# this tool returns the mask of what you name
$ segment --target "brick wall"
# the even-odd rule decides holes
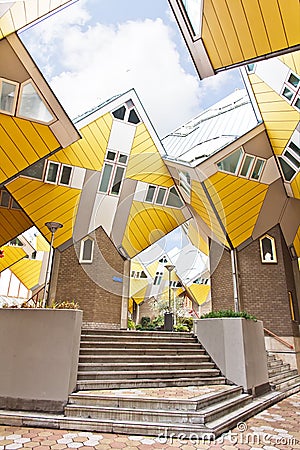
[[[118,252],[113,244],[102,228],[98,228],[95,232],[89,235],[95,240],[93,263],[79,264],[79,254],[80,242],[73,245],[61,252],[56,269],[57,274],[55,300],[59,302],[66,300],[74,300],[78,302],[83,312],[83,320],[86,322],[97,322],[111,325],[111,328],[120,327],[121,315],[122,291],[122,283],[113,281],[113,277],[122,278],[124,269],[124,260]]]
[[[288,294],[289,287],[292,281],[288,282],[286,274],[292,270],[287,248],[278,224],[267,233],[275,239],[277,258],[277,263],[262,263],[260,254],[259,239],[253,242],[238,253],[242,305],[243,309],[252,314],[264,322],[264,326],[279,336],[289,336],[293,335],[293,327],[291,317]]]
[[[231,259],[230,252],[214,242],[210,247],[210,267],[214,268],[211,273],[211,292],[212,310],[234,309],[234,304],[233,283],[231,265]]]

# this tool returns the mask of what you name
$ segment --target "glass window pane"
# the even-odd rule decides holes
[[[195,35],[196,35],[200,34],[201,30],[201,22],[202,18],[201,13],[201,0],[182,0],[183,5],[185,9]]]
[[[149,186],[148,189],[147,194],[145,200],[147,202],[152,202],[153,200],[154,195],[156,188],[155,186]]]
[[[134,109],[132,109],[129,114],[128,122],[135,124],[138,124],[140,121],[139,116],[138,118],[137,114]]]
[[[123,106],[119,108],[112,113],[115,118],[122,120],[124,120],[125,113],[126,111],[125,106]]]
[[[31,166],[25,169],[22,173],[22,175],[42,180],[43,176],[45,162],[44,160],[40,160]]]
[[[279,157],[278,157],[282,170],[284,177],[286,181],[291,181],[291,180],[296,173],[296,172],[283,158]]]
[[[21,208],[17,202],[13,199],[12,198],[11,208],[14,209],[21,209]]]
[[[159,204],[163,204],[166,192],[166,189],[164,188],[159,188],[158,194],[156,199],[156,203]]]
[[[47,108],[39,94],[36,90],[32,83],[28,83],[23,86],[21,93],[21,98],[20,102],[19,115],[30,119],[34,119],[43,122],[47,123],[54,119],[54,118]]]
[[[109,164],[105,164],[104,167],[100,184],[99,191],[102,192],[106,193],[108,190],[109,183],[112,171],[113,166]]]
[[[243,155],[243,149],[239,149],[218,163],[217,164],[217,165],[220,170],[235,174],[236,173]]]
[[[93,241],[90,239],[86,239],[83,243],[82,261],[91,261],[92,259]]]
[[[257,159],[252,172],[251,178],[256,180],[259,179],[260,176],[264,165],[264,160],[258,159]]]
[[[63,166],[60,178],[60,183],[66,185],[68,185],[70,183],[70,179],[72,171],[72,168],[68,166]]]
[[[176,191],[175,187],[172,187],[169,192],[169,194],[167,200],[166,205],[174,207],[179,208],[183,206],[183,204],[179,196],[177,191]]]
[[[299,110],[300,110],[300,97],[298,97],[294,104],[295,107]]]
[[[252,165],[254,158],[253,156],[246,155],[245,159],[244,160],[240,174],[241,176],[248,177],[249,175],[250,169]]]
[[[284,156],[289,159],[290,162],[298,168],[300,167],[300,163],[291,153],[286,150],[284,153]]]
[[[121,154],[120,153],[119,159],[118,161],[123,164],[126,164],[127,163],[127,159],[128,159],[127,155]]]
[[[293,149],[293,153],[294,151],[295,153],[300,159],[300,149],[294,142],[290,142],[288,146],[289,146],[292,151]]]
[[[50,162],[48,166],[47,176],[46,177],[46,181],[55,183],[57,179],[58,170],[59,166],[57,163]]]
[[[290,74],[289,79],[288,77],[288,82],[295,87],[299,86],[300,78],[293,74]]]
[[[6,111],[12,114],[14,111],[14,101],[17,87],[13,84],[5,81],[2,81],[1,85],[0,100],[0,108],[2,111]]]
[[[291,101],[292,98],[294,94],[291,90],[286,87],[285,87],[282,94],[287,100]]]
[[[118,195],[120,190],[123,177],[125,170],[123,167],[117,167],[111,191],[111,194]]]
[[[9,206],[10,199],[10,195],[7,191],[3,190],[1,192],[1,201],[0,206],[8,208]]]
[[[106,159],[112,161],[114,161],[116,156],[116,153],[111,151],[108,151],[107,154]]]
[[[266,236],[260,239],[261,252],[261,256],[262,262],[276,262],[276,257],[275,242],[274,238],[271,238]]]

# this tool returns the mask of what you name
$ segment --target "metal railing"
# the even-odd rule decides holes
[[[24,302],[23,301],[23,305],[28,305],[29,308],[31,305],[36,308],[41,307],[42,307],[43,299],[43,295],[45,287],[45,285],[41,287],[34,295]]]
[[[289,343],[278,336],[276,334],[265,328],[264,327],[264,332],[266,333],[279,342],[288,348],[292,350],[294,350],[294,346]]]

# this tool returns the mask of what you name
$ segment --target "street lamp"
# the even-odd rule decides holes
[[[169,300],[168,313],[165,313],[164,320],[164,330],[167,331],[173,331],[173,318],[171,300],[171,272],[174,270],[175,266],[170,264],[169,265],[165,265],[165,268],[168,270],[169,274],[169,284],[168,288]]]
[[[63,227],[62,223],[56,222],[46,222],[45,225],[51,233],[50,251],[49,254],[45,279],[44,293],[42,306],[45,307],[48,299],[47,298],[47,293],[48,295],[47,288],[47,284],[48,286],[50,280],[51,268],[53,252],[53,247],[54,235],[58,228],[59,229]]]

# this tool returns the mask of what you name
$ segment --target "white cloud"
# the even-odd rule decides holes
[[[112,26],[99,24],[88,26],[90,16],[84,2],[80,2],[47,20],[33,29],[30,41],[30,50],[32,54],[39,55],[39,64],[43,65],[42,70],[46,75],[54,91],[72,119],[76,116],[117,94],[124,92],[133,87],[137,92],[157,132],[161,136],[172,130],[199,112],[199,81],[196,76],[189,74],[181,67],[179,54],[171,37],[172,31],[161,19],[151,20],[130,21]]]

